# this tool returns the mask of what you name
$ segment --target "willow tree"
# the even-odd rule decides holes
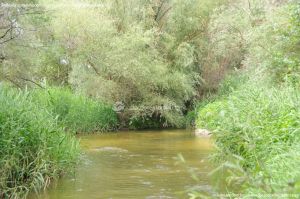
[[[183,112],[187,109],[186,105],[197,96],[196,87],[201,84],[201,52],[204,45],[205,36],[209,19],[209,12],[221,1],[203,1],[191,0],[187,1],[179,0],[170,1],[166,0],[130,1],[121,0],[109,1],[88,1],[88,5],[86,1],[64,1],[63,4],[69,4],[68,9],[58,9],[53,20],[53,25],[56,37],[63,45],[72,68],[69,81],[75,89],[90,96],[113,103],[122,101],[126,107],[126,113],[131,121],[137,120],[157,119],[166,126],[183,126]]]
[[[68,80],[68,72],[69,68],[61,65],[59,61],[63,56],[64,52],[59,43],[54,38],[50,23],[50,11],[48,10],[36,0],[21,1],[15,1],[0,4],[0,76],[1,80],[6,80],[18,87],[31,86],[37,86],[42,87],[42,83],[45,79],[51,84],[66,84]]]

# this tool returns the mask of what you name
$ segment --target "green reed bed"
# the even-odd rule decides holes
[[[79,153],[78,146],[78,141],[71,135],[65,132],[63,128],[58,125],[58,120],[51,115],[45,108],[36,105],[28,92],[16,90],[2,86],[0,88],[0,180],[0,198],[23,198],[31,191],[37,191],[48,186],[51,181],[57,178],[73,166]]]
[[[82,95],[72,93],[70,89],[65,88],[51,87],[53,88],[41,89],[37,90],[32,93],[33,97],[36,102],[47,109],[53,116],[58,118],[58,122],[66,128],[80,133],[99,132],[109,131],[113,130],[117,128],[118,121],[117,116],[113,109],[111,105],[98,101],[91,99]]]
[[[266,80],[253,79],[226,96],[221,97],[213,102],[201,108],[198,113],[197,124],[198,128],[206,128],[213,131],[219,151],[216,155],[216,160],[220,161],[225,160],[219,169],[227,168],[230,172],[228,176],[228,185],[233,190],[246,194],[256,194],[260,193],[267,194],[294,193],[299,193],[300,189],[300,171],[299,167],[300,161],[299,155],[300,125],[300,93],[299,89],[293,86],[285,85],[269,86]]]

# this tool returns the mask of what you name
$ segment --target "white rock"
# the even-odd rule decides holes
[[[195,131],[195,135],[199,137],[211,137],[212,134],[209,130],[205,129],[196,129]]]
[[[69,64],[69,61],[67,59],[63,58],[62,57],[59,61],[60,65],[64,65],[65,66]]]

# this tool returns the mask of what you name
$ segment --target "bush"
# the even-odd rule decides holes
[[[239,156],[243,161],[240,162],[242,169],[246,172],[250,173],[251,178],[256,180],[249,180],[241,185],[246,189],[245,192],[252,192],[248,190],[259,192],[271,193],[274,191],[279,193],[281,190],[290,188],[288,182],[296,182],[300,172],[293,163],[298,159],[297,153],[289,153],[299,146],[299,137],[300,125],[299,121],[300,115],[300,101],[299,97],[300,91],[292,86],[272,87],[268,86],[268,83],[262,80],[256,80],[250,81],[245,85],[234,91],[228,96],[221,100],[218,100],[206,106],[199,111],[197,122],[198,128],[207,128],[213,131],[217,145],[221,152],[216,157],[220,160],[228,160],[228,157]],[[282,164],[295,170],[281,170],[281,174],[273,175],[276,171],[276,168],[280,169]],[[286,158],[279,158],[282,156]]]
[[[45,107],[52,113],[54,117],[58,117],[58,120],[60,124],[69,129],[79,132],[109,131],[115,129],[116,129],[118,121],[116,113],[113,110],[112,106],[80,95],[73,94],[69,89],[65,88],[48,88],[45,90],[36,90],[33,94],[35,101]]]
[[[72,166],[78,154],[78,143],[72,135],[65,133],[63,129],[57,125],[57,120],[43,108],[36,106],[28,92],[23,92],[10,89],[0,85],[0,175],[0,198],[25,198],[29,191],[37,191],[49,185],[50,181],[60,176],[64,171]]]
[[[143,117],[131,117],[129,123],[129,128],[132,129],[156,129],[163,128],[163,125],[165,121],[163,118],[157,117],[150,117],[147,116]]]
[[[196,114],[197,116],[196,111],[197,110],[191,110],[193,111],[189,111],[186,116],[185,121],[186,119],[186,125],[185,123],[186,128],[194,128],[195,126]]]

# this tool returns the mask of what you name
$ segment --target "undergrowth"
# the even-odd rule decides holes
[[[33,101],[32,97],[28,91],[21,91],[5,87],[0,85],[0,166],[0,198],[24,198],[31,191],[38,191],[43,188],[48,186],[51,181],[57,178],[70,168],[75,163],[78,152],[78,141],[70,134],[66,132],[58,124],[58,120],[51,115],[46,109],[36,105]]]
[[[89,98],[82,95],[72,93],[69,89],[65,88],[51,87],[53,88],[41,89],[37,90],[33,92],[33,96],[35,101],[42,106],[47,108],[48,111],[55,117],[57,117],[60,124],[68,129],[81,133],[110,131],[117,128],[118,121],[116,113],[114,111],[112,106],[99,101],[94,100]]]

